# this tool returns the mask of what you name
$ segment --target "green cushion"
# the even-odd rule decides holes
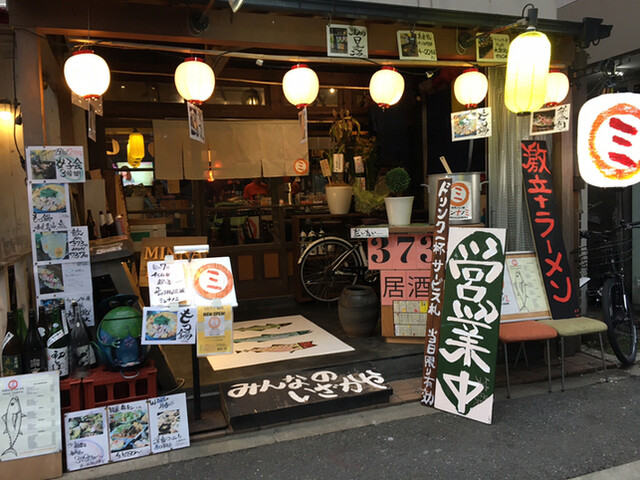
[[[572,318],[551,320],[542,320],[539,322],[554,328],[560,336],[565,337],[603,332],[607,330],[607,325],[603,322],[595,319],[584,317],[576,317]]]

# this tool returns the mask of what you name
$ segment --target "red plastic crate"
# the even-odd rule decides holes
[[[150,359],[147,366],[139,369],[123,372],[111,372],[104,367],[100,367],[94,370],[91,375],[83,379],[82,383],[84,395],[84,409],[110,405],[155,397],[157,396],[157,371]]]
[[[82,380],[80,379],[68,378],[60,381],[60,390],[61,410],[63,414],[66,413],[81,410],[83,409],[82,400]]]

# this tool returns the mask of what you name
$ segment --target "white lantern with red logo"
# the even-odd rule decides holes
[[[588,184],[599,187],[624,187],[640,182],[640,94],[628,93],[603,94],[586,102],[581,108],[578,118],[577,147],[579,172],[581,176]]]

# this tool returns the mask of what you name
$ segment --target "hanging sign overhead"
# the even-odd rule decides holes
[[[432,32],[422,31],[401,30],[397,32],[397,37],[399,56],[402,59],[418,60],[433,61],[437,61],[437,57],[435,39]]]
[[[478,63],[502,63],[507,61],[509,45],[510,42],[509,35],[503,34],[492,34],[486,37],[476,39],[476,55]]]
[[[579,111],[577,140],[579,169],[581,177],[589,184],[600,187],[622,187],[635,184],[640,181],[640,94],[628,93],[614,93],[601,95],[586,102]]]
[[[530,119],[530,135],[552,134],[567,131],[569,130],[569,124],[570,104],[565,104],[550,108],[542,109],[532,112]]]
[[[487,108],[481,108],[459,112],[455,112],[451,114],[451,121],[452,141],[469,140],[477,138],[487,138],[491,136],[491,110],[488,106]]]
[[[330,24],[326,26],[327,42],[327,55],[337,57],[368,58],[368,47],[367,28],[362,26],[352,25],[346,25]]]

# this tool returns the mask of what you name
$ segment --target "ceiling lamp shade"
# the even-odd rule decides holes
[[[183,99],[194,104],[199,105],[211,97],[215,87],[215,76],[213,70],[202,59],[194,57],[189,57],[175,69],[174,79],[177,90]]]
[[[110,83],[110,70],[105,60],[88,49],[76,50],[67,60],[64,65],[64,76],[67,83],[72,92],[85,99],[94,99],[99,97],[104,94],[108,88]]]
[[[302,64],[296,64],[284,76],[282,82],[283,93],[288,101],[300,109],[312,104],[316,100],[319,90],[319,81],[316,73],[306,65]]]
[[[136,131],[135,131],[129,135],[127,146],[127,160],[129,164],[133,169],[139,167],[142,160],[145,154],[144,139],[142,134]]]
[[[404,80],[401,74],[394,68],[389,66],[385,66],[380,70],[374,73],[370,79],[369,90],[372,99],[383,109],[385,109],[397,103],[402,97],[404,90]]]
[[[564,73],[557,70],[551,70],[548,75],[547,80],[545,100],[544,106],[549,107],[559,105],[566,97],[568,93],[570,85],[568,77]]]
[[[474,108],[483,101],[486,96],[488,89],[488,82],[486,77],[483,73],[479,72],[477,68],[471,68],[464,71],[461,75],[457,77],[454,83],[454,94],[458,102],[468,108]]]
[[[640,161],[638,157],[640,146],[639,131],[640,133],[640,94],[630,93],[613,93],[598,96],[585,102],[578,115],[577,139],[576,141],[579,172],[584,181],[591,185],[604,188],[611,187],[626,187],[640,182]]]
[[[521,34],[510,43],[508,55],[506,73],[504,100],[506,108],[512,112],[517,113],[531,112],[539,109],[545,103],[546,85],[549,68],[551,47],[548,39],[544,33],[531,29]]]

